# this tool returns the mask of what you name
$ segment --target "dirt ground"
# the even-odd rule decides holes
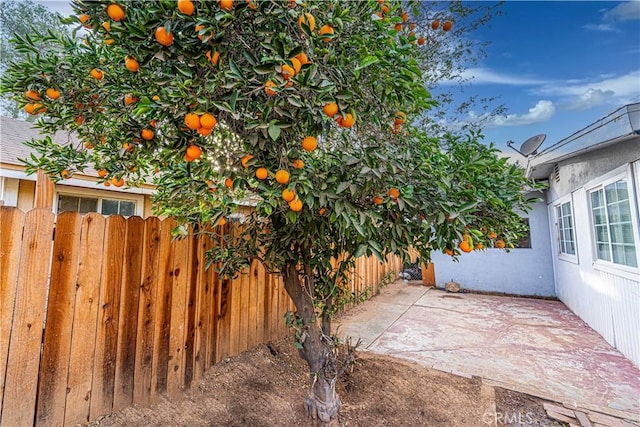
[[[448,427],[513,426],[559,426],[564,425],[547,418],[540,399],[507,390],[485,386],[479,378],[469,379],[429,369],[400,359],[358,351],[357,362],[338,384],[338,391],[343,403],[339,421],[339,426],[444,426]],[[295,350],[290,339],[259,346],[236,357],[221,362],[207,371],[203,380],[179,396],[166,397],[150,408],[131,407],[94,421],[89,426],[303,426],[312,425],[303,407],[308,381],[306,366]]]

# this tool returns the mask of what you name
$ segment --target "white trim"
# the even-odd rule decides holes
[[[603,260],[597,259],[593,264],[594,270],[602,271],[621,277],[640,282],[640,269],[610,262]]]
[[[558,259],[576,264],[580,264],[579,258],[578,239],[576,225],[576,218],[574,208],[573,191],[571,193],[556,200],[551,205],[553,216],[553,231],[555,239],[552,239],[552,242],[555,246],[555,250]],[[572,226],[573,242],[575,254],[570,254],[562,252],[560,245],[560,241],[561,237],[559,231],[559,225],[558,221],[557,208],[567,203],[569,204]]]
[[[0,175],[0,205],[7,206],[17,207],[19,191],[19,180],[14,178],[2,177]]]

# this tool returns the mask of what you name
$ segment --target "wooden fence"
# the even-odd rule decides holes
[[[0,426],[51,425],[76,425],[134,404],[150,405],[159,394],[176,392],[199,380],[208,367],[227,357],[235,355],[258,344],[283,337],[287,332],[283,315],[293,307],[279,276],[270,274],[257,262],[233,281],[218,277],[213,268],[205,269],[204,253],[216,243],[209,238],[190,236],[172,241],[171,231],[176,225],[173,219],[105,217],[97,214],[62,213],[56,217],[49,209],[34,209],[26,214],[15,208],[0,206]],[[396,258],[382,266],[374,259],[360,258],[349,285],[355,293],[373,286],[373,293],[385,273],[401,268]]]

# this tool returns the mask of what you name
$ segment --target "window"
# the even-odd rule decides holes
[[[521,218],[521,221],[526,228],[526,234],[518,240],[519,241],[515,244],[515,248],[531,248],[531,236],[529,218]]]
[[[100,198],[93,197],[75,196],[60,194],[58,197],[58,205],[57,212],[60,213],[66,211],[74,211],[83,214],[90,212],[98,212],[104,215],[118,214],[124,216],[131,216],[136,214],[136,202],[128,200]]]
[[[638,266],[628,188],[626,178],[605,186],[590,193],[590,198],[595,241],[596,257],[600,260],[608,261],[617,264],[633,267]]]
[[[558,234],[559,252],[561,254],[576,256],[576,248],[574,236],[574,230],[571,206],[571,202],[566,202],[556,206],[556,213]]]

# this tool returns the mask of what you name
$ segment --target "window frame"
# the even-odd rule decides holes
[[[112,192],[101,190],[92,190],[79,187],[70,187],[66,186],[62,188],[56,188],[54,197],[53,212],[58,213],[59,196],[65,196],[97,199],[97,207],[101,215],[110,216],[101,213],[103,199],[132,202],[135,206],[133,216],[138,216],[143,217],[144,207],[144,196],[142,195],[116,192]]]
[[[625,275],[629,273],[637,278],[640,268],[640,239],[638,210],[636,181],[632,172],[632,164],[628,164],[602,177],[596,182],[589,183],[589,186],[585,186],[589,216],[589,225],[592,242],[591,247],[594,269],[608,272],[614,274],[620,274]],[[605,187],[622,180],[626,179],[632,230],[632,234],[636,248],[636,262],[637,266],[629,266],[598,258],[594,215],[591,197],[594,192],[602,190],[605,197],[605,209],[607,205]],[[607,214],[606,219],[607,228],[609,229],[609,219]]]
[[[577,264],[579,264],[579,255],[578,242],[576,230],[576,221],[574,209],[574,202],[572,196],[570,195],[558,200],[553,206],[553,213],[555,221],[556,245],[556,251],[559,259]],[[569,205],[569,211],[571,222],[571,228],[572,240],[575,253],[572,254],[562,251],[562,233],[563,229],[560,223],[563,216],[558,216],[558,210],[559,208],[562,214],[562,206],[567,204]]]

